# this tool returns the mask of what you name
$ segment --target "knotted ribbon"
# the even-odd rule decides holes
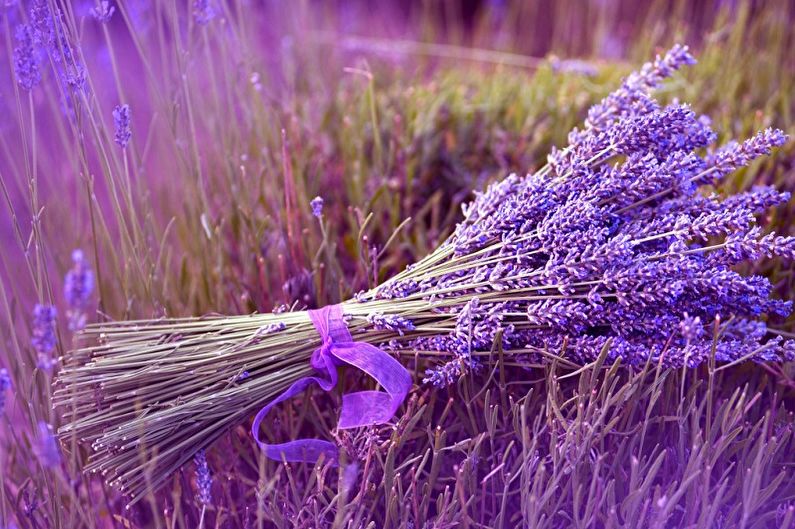
[[[337,447],[331,442],[318,439],[300,439],[278,444],[267,444],[259,438],[260,425],[274,406],[301,393],[313,383],[317,383],[325,392],[334,388],[338,380],[337,367],[343,363],[359,368],[377,381],[385,391],[362,391],[343,395],[341,411],[337,429],[347,429],[384,423],[392,418],[409,391],[412,383],[411,375],[398,361],[385,352],[370,344],[362,342],[354,342],[345,322],[341,305],[332,305],[316,310],[309,310],[309,316],[321,339],[321,345],[311,355],[311,365],[327,377],[314,376],[304,377],[295,382],[284,392],[258,412],[252,424],[252,433],[259,446],[268,458],[280,461],[315,463],[322,455],[336,464],[338,458]]]

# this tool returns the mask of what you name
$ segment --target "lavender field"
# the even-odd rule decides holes
[[[795,528],[795,172],[795,5],[790,1],[567,0],[418,2],[197,0],[7,0],[0,2],[0,249],[0,529],[467,528]]]

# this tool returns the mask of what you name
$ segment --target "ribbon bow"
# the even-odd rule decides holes
[[[338,450],[334,443],[318,439],[300,439],[278,444],[267,444],[259,439],[260,425],[272,407],[303,392],[312,382],[317,383],[325,392],[333,389],[337,382],[337,366],[346,363],[358,368],[373,377],[386,391],[362,391],[343,395],[338,429],[347,429],[384,423],[392,418],[410,389],[412,382],[409,372],[394,358],[371,344],[354,341],[342,317],[343,313],[341,305],[332,305],[316,310],[309,310],[309,316],[320,336],[322,345],[313,352],[310,365],[325,374],[327,378],[313,376],[301,378],[275,399],[259,411],[252,424],[252,433],[259,446],[268,458],[279,461],[315,463],[322,454],[326,460],[338,461]]]

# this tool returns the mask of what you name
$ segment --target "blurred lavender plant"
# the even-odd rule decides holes
[[[28,24],[17,26],[15,37],[17,42],[17,46],[14,50],[14,68],[18,83],[26,90],[31,90],[41,81],[41,75],[38,63],[39,62],[33,40],[33,35],[31,27]]]
[[[216,9],[212,4],[211,0],[194,0],[193,5],[193,15],[197,24],[202,25],[207,25],[216,15]]]
[[[41,464],[46,468],[54,468],[60,465],[61,461],[61,457],[60,450],[51,425],[43,421],[38,421],[38,434],[36,438],[36,453]]]
[[[76,248],[71,255],[73,266],[66,274],[64,280],[64,297],[68,307],[67,316],[69,329],[74,332],[82,329],[85,325],[87,316],[86,312],[94,286],[94,274],[85,258],[83,251]]]
[[[6,392],[12,388],[12,383],[10,375],[6,368],[0,368],[0,414],[2,414],[5,409],[6,399]]]
[[[51,305],[41,304],[35,304],[33,312],[32,335],[31,344],[38,357],[38,367],[49,373],[55,362],[51,354],[55,348],[57,340],[56,333],[56,325],[57,311],[55,307]]]

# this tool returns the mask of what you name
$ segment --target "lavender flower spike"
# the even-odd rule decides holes
[[[113,114],[115,133],[115,142],[123,149],[125,149],[131,139],[131,113],[129,105],[124,104],[115,107]]]
[[[14,63],[14,70],[19,84],[26,90],[31,90],[41,81],[41,74],[39,69],[33,37],[33,31],[29,25],[21,25],[17,27],[15,37],[18,44],[13,53]]]
[[[323,213],[324,200],[320,196],[316,196],[310,203],[311,208],[313,216],[320,218]]]
[[[394,332],[398,332],[401,336],[404,335],[404,331],[410,331],[415,329],[414,323],[410,320],[404,317],[397,315],[385,315],[379,312],[375,312],[367,316],[367,321],[372,324],[377,330],[388,330]]]
[[[4,411],[6,399],[5,392],[12,388],[12,382],[9,374],[7,368],[0,368],[0,414]]]
[[[212,478],[209,467],[207,462],[205,450],[200,450],[194,457],[194,462],[196,469],[197,498],[200,503],[205,506],[209,505],[212,500],[211,490],[212,482]]]
[[[66,274],[64,280],[64,297],[69,308],[68,312],[69,328],[73,332],[81,329],[85,326],[86,316],[86,311],[94,286],[94,275],[86,260],[82,251],[78,249],[73,251],[72,256],[73,266]]]

